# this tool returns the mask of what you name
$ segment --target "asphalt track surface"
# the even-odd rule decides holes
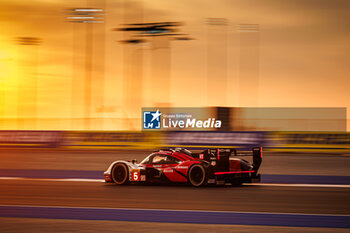
[[[349,204],[350,188],[317,188],[253,186],[232,187],[230,186],[218,187],[196,188],[188,186],[140,185],[119,186],[97,182],[66,182],[7,180],[2,180],[0,183],[1,188],[0,193],[0,205],[29,205],[52,206],[95,207],[124,208],[161,209],[192,210],[240,211],[245,212],[267,212],[290,213],[325,214],[342,214],[349,215],[350,211]]]
[[[333,215],[349,217],[350,213],[350,188],[328,187],[297,187],[275,186],[249,186],[233,187],[229,186],[196,188],[184,185],[141,185],[117,186],[100,182],[80,182],[50,181],[30,179],[0,180],[0,232],[33,232],[41,226],[52,226],[50,232],[98,232],[107,226],[119,228],[119,232],[129,232],[130,228],[134,232],[151,232],[155,229],[162,233],[166,227],[168,232],[183,231],[194,232],[198,229],[206,229],[211,231],[224,232],[246,230],[242,232],[327,232],[331,231],[346,232],[342,229],[330,228],[316,228],[310,223],[307,228],[299,227],[279,227],[277,222],[274,227],[260,226],[237,226],[217,225],[195,224],[175,223],[153,223],[153,227],[147,228],[148,224],[141,220],[133,223],[135,227],[120,229],[126,223],[121,221],[110,222],[102,224],[106,221],[80,220],[86,225],[95,225],[89,229],[77,225],[76,220],[67,216],[67,219],[46,219],[38,217],[12,216],[8,210],[4,215],[5,207],[18,208],[22,206],[43,207],[53,207],[114,208],[172,210],[215,211],[222,211],[246,213],[274,213],[325,216],[329,217]],[[113,160],[125,156],[125,152],[110,153],[88,152],[15,151],[0,152],[1,160],[0,169],[58,169],[81,170],[102,170]],[[349,176],[350,157],[334,155],[294,155],[290,154],[282,155],[271,154],[266,156],[261,170],[273,174],[328,175]],[[134,151],[129,153],[129,159],[133,158],[142,159],[145,153]],[[20,227],[19,223],[25,223],[29,228],[25,230]],[[67,224],[65,230],[56,226]],[[338,165],[335,170],[332,165]],[[265,223],[259,225],[270,225]],[[75,226],[73,230],[69,228]]]

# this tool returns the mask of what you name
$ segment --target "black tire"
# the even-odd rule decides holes
[[[129,175],[128,168],[125,164],[121,163],[117,163],[119,164],[114,165],[111,173],[113,182],[119,185],[129,184]]]
[[[199,164],[196,164],[191,167],[190,168],[188,172],[188,181],[192,186],[199,187],[205,185],[207,181],[207,174],[206,170],[203,165]]]

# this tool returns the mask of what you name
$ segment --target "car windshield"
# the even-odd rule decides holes
[[[181,160],[179,160],[171,156],[165,154],[153,153],[152,153],[144,159],[141,163],[142,164],[162,164],[173,163],[177,163]]]
[[[167,161],[167,156],[165,155],[155,155],[153,158],[152,163],[166,163]]]
[[[155,154],[153,153],[151,154],[144,159],[141,163],[141,164],[145,164],[149,163],[150,158]]]

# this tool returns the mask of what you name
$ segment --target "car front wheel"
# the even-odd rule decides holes
[[[114,166],[111,173],[112,173],[112,178],[113,182],[119,185],[128,184],[129,182],[129,178],[128,169],[126,165],[122,163],[119,163],[115,165]]]

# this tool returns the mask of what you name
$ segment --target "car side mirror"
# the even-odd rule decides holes
[[[133,164],[137,162],[136,158],[135,160],[134,158],[132,161]]]

